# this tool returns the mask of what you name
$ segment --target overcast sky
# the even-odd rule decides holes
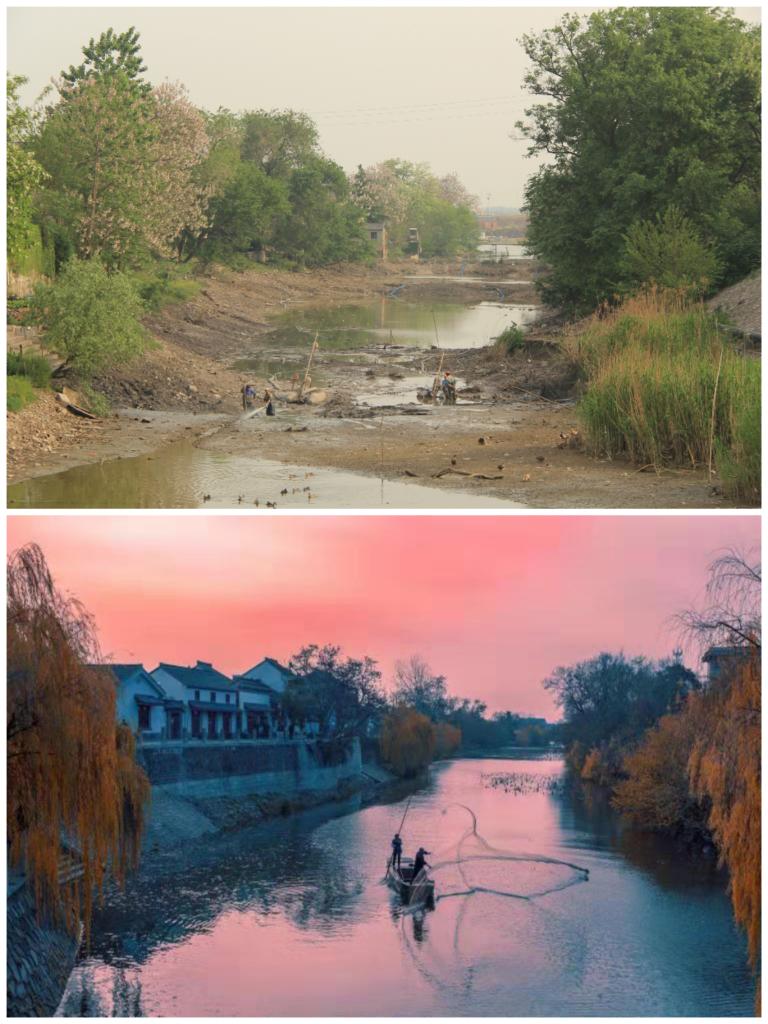
[[[227,674],[244,671],[267,655],[285,660],[307,643],[340,644],[349,655],[375,657],[390,684],[395,660],[419,653],[446,679],[453,694],[486,700],[491,710],[508,709],[556,718],[556,710],[541,684],[555,667],[586,659],[604,650],[653,657],[668,656],[679,642],[670,617],[702,599],[708,563],[728,546],[746,552],[759,542],[759,516],[440,516],[194,516],[18,516],[9,518],[9,549],[34,540],[42,546],[59,585],[79,597],[96,618],[104,651],[118,662],[142,662],[150,671],[161,661],[183,664],[209,660]]]
[[[318,122],[323,149],[348,171],[392,157],[428,162],[439,175],[455,171],[482,204],[520,206],[527,177],[535,170],[536,162],[525,158],[526,142],[509,138],[530,97],[521,90],[526,61],[518,41],[522,35],[552,27],[569,8],[539,6],[494,8],[214,8],[196,7],[146,8],[96,7],[10,8],[8,12],[8,70],[30,78],[22,99],[31,103],[53,76],[81,59],[81,46],[110,26],[120,31],[134,24],[141,33],[143,54],[151,82],[180,81],[186,85],[194,103],[207,109],[290,108],[309,112]],[[735,8],[744,20],[759,21],[760,8]]]

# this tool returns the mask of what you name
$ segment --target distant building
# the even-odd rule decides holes
[[[387,256],[387,232],[386,225],[382,222],[370,222],[365,224],[365,229],[369,239],[374,245],[377,254],[381,259],[386,260]]]
[[[151,673],[152,678],[161,686],[168,696],[183,703],[183,735],[197,739],[225,739],[236,738],[240,733],[240,717],[239,694],[231,679],[212,667],[211,663],[198,660],[194,666],[188,667],[162,663]]]
[[[756,655],[756,649],[751,646],[711,646],[703,655],[702,660],[707,666],[707,680],[710,684],[727,677],[731,673],[735,671],[737,667]]]
[[[420,257],[422,252],[419,229],[416,227],[410,227],[408,231],[406,248],[406,252],[413,256]]]
[[[239,694],[239,703],[241,718],[241,733],[244,737],[254,739],[266,739],[272,736],[274,728],[274,722],[273,705],[277,696],[276,691],[264,683],[254,679],[250,679],[240,675],[234,675],[232,681]]]
[[[117,684],[117,720],[129,726],[134,733],[144,738],[181,738],[183,706],[179,701],[170,699],[164,690],[140,664],[105,664],[98,667],[111,673]]]
[[[280,694],[284,693],[288,681],[293,678],[293,674],[288,668],[272,658],[266,657],[250,669],[240,674],[236,678],[240,680],[257,682],[262,683],[275,693]]]

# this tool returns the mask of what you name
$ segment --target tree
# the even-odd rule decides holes
[[[397,661],[395,667],[395,687],[392,701],[397,705],[404,705],[412,708],[436,722],[444,720],[452,709],[451,701],[448,697],[445,676],[435,675],[426,661],[419,654],[414,654],[406,661]]]
[[[383,719],[379,740],[381,755],[385,762],[390,765],[396,773],[402,777],[410,778],[422,771],[431,763],[435,748],[435,728],[429,718],[410,707],[398,705]]]
[[[288,183],[289,215],[279,224],[275,245],[282,255],[308,266],[313,266],[360,258],[366,249],[360,212],[350,201],[347,178],[340,166],[325,158],[313,156],[291,172]]]
[[[7,165],[7,251],[9,262],[13,263],[34,243],[36,229],[33,223],[34,197],[46,177],[45,172],[26,146],[34,128],[34,120],[31,112],[19,103],[18,90],[27,80],[21,76],[7,76],[7,133],[6,137]]]
[[[563,734],[566,744],[575,749],[577,743],[583,757],[598,748],[606,772],[619,772],[628,745],[636,740],[663,715],[674,708],[690,692],[699,686],[696,674],[675,659],[654,664],[643,658],[627,659],[622,655],[603,653],[592,659],[570,666],[557,668],[543,684],[553,695],[564,716]],[[575,767],[580,770],[583,765],[576,763]]]
[[[32,300],[38,320],[45,330],[44,345],[64,357],[66,368],[86,379],[100,371],[129,361],[143,352],[150,340],[139,319],[146,310],[132,281],[127,275],[117,272],[111,274],[96,260],[83,261],[73,258],[52,285],[38,285]]]
[[[530,217],[528,247],[552,268],[543,292],[551,301],[581,308],[594,307],[617,291],[625,238],[632,224],[653,219],[674,204],[694,226],[705,244],[718,246],[724,283],[741,278],[757,264],[756,212],[760,205],[760,33],[720,9],[627,7],[596,12],[585,19],[567,14],[556,27],[522,40],[532,67],[524,79],[529,91],[543,100],[526,111],[528,121],[517,126],[531,140],[530,155],[545,153],[552,159],[528,181],[525,205]]]
[[[705,607],[688,609],[678,616],[678,622],[686,634],[708,646],[719,644],[742,646],[759,651],[761,646],[761,566],[756,557],[730,549],[710,564]]]
[[[95,78],[104,78],[118,74],[123,76],[131,82],[139,92],[148,92],[150,87],[139,77],[147,70],[140,53],[140,35],[133,26],[122,33],[116,33],[111,27],[96,40],[92,38],[82,49],[85,60],[78,66],[72,66],[60,76],[67,86],[72,87]]]
[[[131,731],[117,724],[115,687],[110,675],[88,667],[101,660],[92,619],[77,601],[62,594],[55,586],[41,549],[31,544],[10,555],[7,580],[8,654],[7,824],[10,862],[25,869],[33,884],[39,906],[59,918],[75,933],[82,917],[89,926],[93,894],[101,890],[109,871],[121,882],[128,868],[138,861],[149,784],[143,771],[135,763]],[[59,866],[68,849],[76,850],[85,870],[82,884],[59,885]]]
[[[295,170],[305,166],[320,155],[318,129],[307,113],[291,111],[259,111],[246,112],[242,117],[242,131],[241,158],[261,168],[267,175],[287,180]]]
[[[699,233],[688,219],[684,217],[676,207],[672,206],[653,221],[645,220],[632,223],[625,237],[625,250],[623,258],[623,271],[627,287],[634,292],[643,287],[655,286],[682,291],[695,295],[706,292],[719,275],[718,259],[712,247],[702,242]]]
[[[49,112],[36,147],[38,158],[49,175],[49,188],[58,196],[63,195],[73,200],[63,210],[58,203],[49,208],[49,217],[65,212],[71,219],[69,223],[55,223],[55,230],[72,236],[72,244],[83,258],[100,257],[109,267],[123,267],[143,256],[147,249],[147,200],[154,145],[158,139],[152,96],[137,90],[134,83],[121,71],[107,77],[88,79],[62,92],[61,102]]]
[[[406,242],[408,229],[413,226],[419,229],[423,253],[428,256],[451,256],[458,252],[476,247],[479,235],[476,211],[477,202],[454,174],[439,178],[434,175],[427,164],[416,164],[398,159],[391,159],[366,169],[360,166],[351,180],[351,193],[356,205],[362,209],[370,221],[386,221],[391,246],[403,248]]]
[[[152,91],[153,107],[151,115],[153,125],[144,216],[148,244],[156,254],[166,256],[180,252],[179,242],[182,237],[195,236],[205,225],[205,207],[209,190],[201,186],[196,177],[196,168],[207,158],[208,138],[204,117],[191,103],[183,86],[166,82]]]
[[[615,783],[613,805],[639,827],[685,835],[687,839],[700,838],[707,835],[706,814],[703,804],[691,791],[688,775],[688,764],[701,724],[691,710],[694,705],[690,704],[680,713],[665,715],[645,735],[637,748],[626,756],[624,763],[626,777]]]
[[[746,930],[750,963],[755,968],[760,953],[761,915],[761,678],[759,653],[755,650],[748,661],[742,663],[722,684],[696,697],[699,713],[706,719],[707,727],[699,732],[688,762],[688,772],[693,795],[710,807],[708,822],[718,848],[721,863],[728,869],[731,898],[735,920]]]
[[[278,226],[290,214],[290,206],[286,185],[282,182],[269,177],[263,170],[252,164],[244,163],[239,165],[233,175],[222,188],[221,192],[209,201],[209,224],[202,252],[209,258],[225,258],[231,254],[246,253],[262,250],[273,243]]]
[[[314,644],[303,648],[288,661],[293,677],[286,689],[284,704],[288,716],[295,721],[313,721],[319,724],[321,737],[353,738],[366,735],[372,723],[376,722],[385,709],[385,701],[380,688],[381,674],[372,659],[341,658],[341,648],[329,645],[320,648]]]

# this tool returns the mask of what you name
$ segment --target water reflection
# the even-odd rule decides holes
[[[323,351],[391,344],[430,348],[437,344],[444,349],[485,347],[507,327],[513,325],[524,326],[534,321],[540,313],[540,307],[533,305],[516,305],[499,302],[483,302],[470,306],[456,303],[434,302],[415,302],[392,298],[382,297],[366,303],[337,305],[330,307],[306,307],[287,311],[274,319],[275,329],[265,338],[259,339],[259,348],[278,350],[300,347],[306,349],[315,332],[319,332],[320,345]],[[254,354],[255,361],[264,357],[260,352]],[[503,284],[497,288],[503,293]]]
[[[699,865],[673,846],[628,830],[596,792],[572,787],[516,792],[484,784],[483,776],[495,771],[561,772],[560,761],[466,761],[437,766],[430,785],[413,796],[403,831],[407,854],[420,844],[438,853],[451,849],[466,828],[467,813],[451,805],[467,802],[477,814],[479,829],[495,847],[582,863],[590,869],[590,881],[534,900],[507,899],[487,892],[441,900],[448,887],[435,872],[438,898],[434,911],[410,912],[382,882],[389,841],[402,819],[404,804],[322,809],[239,833],[202,840],[191,850],[150,858],[124,895],[113,894],[96,916],[91,956],[74,972],[62,1010],[71,1015],[102,1013],[173,1015],[417,1016],[422,1015],[749,1015],[754,992],[746,963],[744,938],[735,930],[722,879],[710,864]],[[544,865],[523,861],[511,867],[514,886],[538,882]]]
[[[445,490],[357,473],[293,465],[246,455],[227,454],[200,449],[189,442],[175,442],[150,455],[108,461],[31,479],[8,487],[8,503],[11,508],[243,508],[264,507],[269,500],[281,508],[453,508],[524,507],[519,503],[454,489]],[[283,430],[292,416],[284,413],[273,426],[261,428]]]

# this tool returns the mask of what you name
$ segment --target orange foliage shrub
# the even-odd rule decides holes
[[[430,719],[409,707],[399,705],[383,720],[379,739],[381,755],[397,774],[403,777],[410,777],[422,770],[432,761],[435,748],[435,729]]]
[[[434,758],[441,758],[448,757],[460,748],[462,736],[461,729],[448,723],[439,723],[434,726],[435,739],[434,750]]]
[[[678,714],[665,716],[645,737],[639,748],[624,760],[628,778],[615,786],[614,804],[639,825],[658,829],[709,828],[717,847],[721,863],[729,870],[730,890],[735,920],[746,930],[751,964],[755,966],[759,957],[761,924],[761,708],[760,661],[758,653],[702,692],[690,694]]]
[[[81,916],[88,928],[94,892],[101,890],[108,868],[121,881],[128,866],[138,861],[144,806],[149,794],[149,782],[134,760],[134,740],[128,728],[116,725],[116,690],[111,676],[87,666],[100,660],[92,620],[76,601],[64,597],[55,587],[43,555],[35,544],[18,550],[8,563],[8,668],[7,823],[10,863],[23,866],[32,881],[38,902],[75,931]],[[77,852],[85,873],[81,881],[59,885],[59,861],[68,848]]]
[[[696,737],[697,725],[694,714],[688,713],[663,716],[655,727],[649,730],[637,750],[625,758],[624,767],[628,777],[615,785],[613,803],[635,823],[643,827],[664,830],[676,830],[684,823],[701,822],[702,817],[697,800],[691,793],[688,778],[688,761]]]

